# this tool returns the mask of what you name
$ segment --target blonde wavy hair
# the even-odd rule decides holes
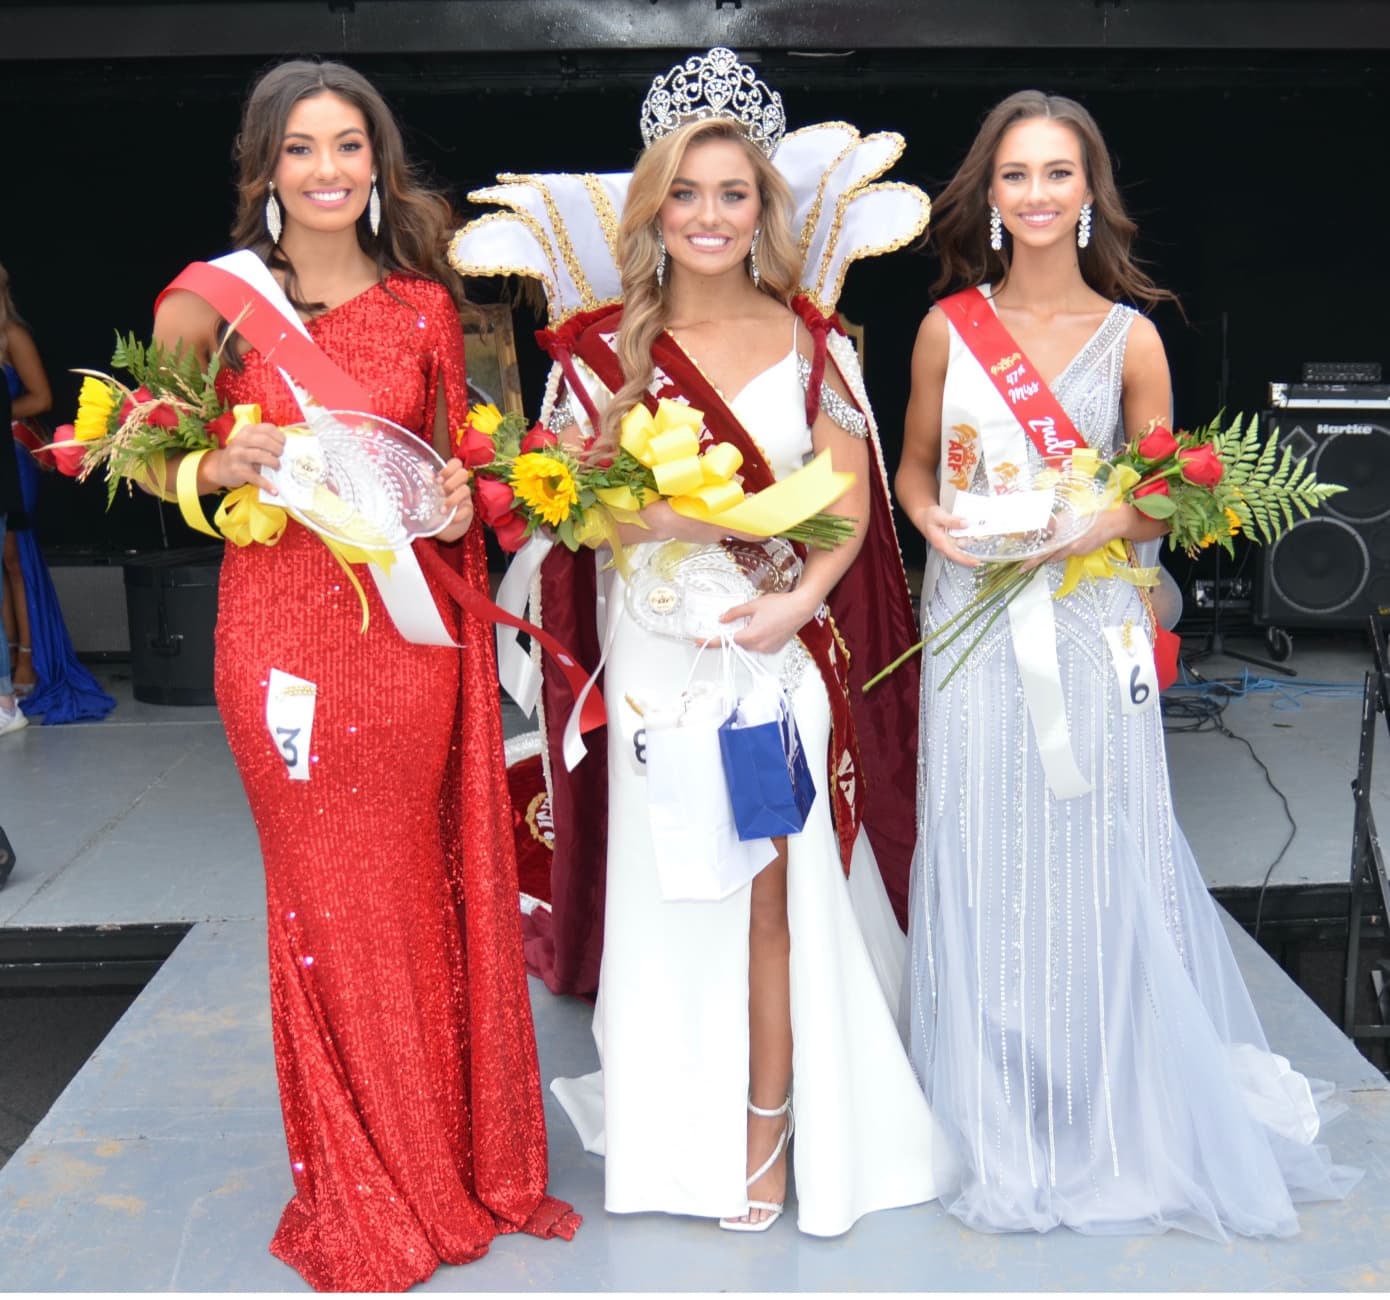
[[[792,226],[794,202],[789,186],[770,161],[731,120],[715,118],[691,122],[652,143],[638,158],[627,192],[618,241],[617,259],[621,272],[623,316],[615,347],[626,380],[605,412],[596,450],[605,451],[616,445],[621,418],[644,398],[654,372],[651,348],[669,320],[668,294],[656,281],[660,251],[656,220],[689,147],[712,140],[730,140],[740,144],[753,168],[761,204],[760,231],[757,253],[761,292],[786,305],[799,287],[803,259]]]

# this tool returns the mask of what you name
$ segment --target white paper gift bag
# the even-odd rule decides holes
[[[699,683],[687,688],[668,708],[648,707],[645,719],[645,751],[649,816],[659,888],[666,901],[716,901],[728,897],[746,884],[776,856],[770,839],[740,841],[734,820],[720,748],[719,729],[734,707],[728,671],[724,685]]]

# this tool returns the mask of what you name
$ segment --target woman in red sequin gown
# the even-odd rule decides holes
[[[516,880],[491,629],[458,613],[432,581],[440,611],[463,651],[404,642],[362,569],[371,618],[363,635],[358,596],[322,542],[292,520],[277,545],[227,546],[220,586],[216,671],[218,705],[260,834],[267,884],[269,958],[274,1045],[294,1189],[270,1248],[320,1290],[399,1290],[429,1276],[438,1263],[475,1260],[502,1231],[570,1237],[579,1221],[568,1206],[544,1195],[548,1158],[521,944]],[[390,112],[361,76],[339,65],[295,62],[270,71],[248,99],[241,140],[241,209],[233,242],[261,253],[305,318],[314,343],[372,394],[374,412],[443,445],[466,412],[462,334],[441,261],[446,206],[410,181]],[[218,376],[218,392],[230,403],[259,402],[264,419],[198,465],[200,492],[259,480],[299,413],[273,365],[251,350]],[[277,668],[317,684],[308,781],[291,781],[264,719],[270,669]],[[471,585],[486,593],[485,554],[460,465],[451,460],[443,481],[461,509],[440,551]],[[166,296],[156,316],[156,339],[213,349],[221,323],[202,299],[182,290]],[[373,183],[381,188],[381,238],[371,235],[368,199]],[[267,234],[266,203],[272,192],[284,227],[277,242]]]

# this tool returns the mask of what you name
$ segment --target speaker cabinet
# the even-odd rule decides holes
[[[1265,626],[1314,628],[1362,626],[1370,614],[1390,614],[1390,411],[1341,408],[1266,411],[1261,418],[1262,429],[1299,457],[1305,457],[1319,479],[1347,487],[1308,519],[1299,521],[1271,547],[1260,549],[1260,574],[1255,593],[1254,621]]]
[[[214,640],[221,547],[186,547],[130,557],[124,566],[134,696],[138,701],[169,705],[214,705]]]

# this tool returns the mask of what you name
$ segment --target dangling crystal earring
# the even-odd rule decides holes
[[[1092,226],[1092,206],[1089,202],[1081,207],[1077,231],[1077,243],[1079,248],[1084,249],[1090,244]]]
[[[275,188],[272,180],[269,184],[269,191],[265,208],[265,219],[267,230],[272,241],[272,245],[279,245],[283,226],[281,208],[275,197]]]
[[[667,262],[667,251],[662,232],[658,228],[657,237],[660,251],[656,269],[656,279],[659,290],[663,287]]]
[[[370,230],[373,237],[378,236],[381,222],[381,202],[376,182],[376,174],[373,172],[368,208],[368,217]]]
[[[760,224],[755,229],[750,245],[749,258],[749,266],[751,279],[755,288],[760,287],[761,275],[757,260],[757,252],[761,231]]]
[[[1001,213],[997,206],[991,205],[990,209],[989,230],[990,234],[989,241],[991,249],[997,252],[1003,249],[1003,227]]]

